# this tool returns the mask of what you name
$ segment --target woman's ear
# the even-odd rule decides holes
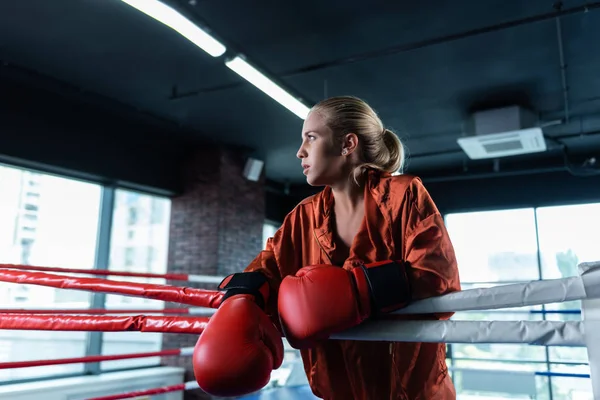
[[[353,153],[357,149],[358,145],[358,139],[357,135],[353,133],[348,133],[350,134],[345,135],[344,139],[342,143],[342,154],[345,155],[349,155]]]

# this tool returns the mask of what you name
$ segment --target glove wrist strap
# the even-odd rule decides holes
[[[226,291],[221,303],[231,296],[242,294],[249,294],[254,296],[256,304],[262,309],[264,310],[269,297],[269,287],[267,279],[261,272],[255,271],[251,272],[234,273],[228,276],[219,284],[219,289]]]
[[[407,305],[411,298],[411,289],[406,270],[410,267],[409,263],[401,261],[390,261],[386,261],[369,264],[364,265],[360,267],[363,271],[370,289],[371,299],[371,309],[374,314],[390,312],[401,308]]]

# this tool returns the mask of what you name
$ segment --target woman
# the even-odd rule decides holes
[[[281,227],[244,272],[224,281],[220,288],[228,291],[226,298],[237,298],[238,304],[244,304],[244,311],[231,311],[233,302],[223,301],[220,319],[254,317],[242,324],[253,325],[266,347],[272,350],[273,369],[280,365],[279,349],[274,335],[261,319],[254,306],[247,306],[249,298],[256,302],[294,347],[299,348],[312,391],[318,397],[329,400],[454,399],[456,395],[445,364],[445,345],[441,343],[399,343],[364,341],[326,340],[329,335],[359,323],[378,312],[388,312],[403,306],[410,301],[461,290],[454,250],[440,214],[420,180],[416,177],[392,174],[402,167],[404,156],[402,144],[394,133],[384,128],[377,114],[361,99],[346,96],[327,99],[313,107],[303,126],[301,145],[297,153],[309,185],[325,187],[321,192],[304,200],[287,215]],[[391,269],[392,275],[378,274],[380,290],[370,283],[361,286],[360,282],[376,281],[369,267],[385,260],[398,260]],[[403,317],[410,319],[448,319],[452,314]],[[377,305],[379,299],[392,299],[383,306]]]

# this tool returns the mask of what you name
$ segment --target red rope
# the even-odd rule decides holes
[[[0,369],[19,368],[43,366],[68,364],[79,363],[90,363],[95,362],[119,360],[150,357],[157,356],[175,356],[180,355],[181,351],[180,349],[174,349],[168,350],[150,352],[136,353],[116,355],[107,355],[89,356],[73,358],[54,359],[44,360],[21,361],[11,362],[4,362],[0,363]]]
[[[0,329],[13,330],[73,331],[96,331],[111,332],[130,331],[174,333],[199,334],[203,332],[209,320],[207,317],[177,316],[98,316],[94,315],[84,316],[55,315],[13,314],[0,314]]]
[[[72,273],[79,273],[91,275],[100,275],[105,276],[109,275],[134,277],[159,278],[170,280],[176,280],[187,281],[190,274],[178,273],[170,273],[164,274],[121,271],[89,269],[81,269],[37,266],[10,264],[0,264],[0,268],[35,271],[53,272]]]
[[[55,310],[47,309],[0,309],[0,313],[19,314],[130,314],[185,314],[189,314],[189,308],[166,308],[164,309],[121,309],[117,310],[105,309],[53,309]]]
[[[76,277],[29,271],[20,271],[8,269],[0,269],[0,281],[24,284],[31,284],[66,289],[70,289],[126,295],[179,303],[201,307],[218,308],[225,292],[158,284],[127,282],[98,278]]]

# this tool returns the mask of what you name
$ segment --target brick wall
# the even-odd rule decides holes
[[[168,262],[169,266],[168,271],[221,276],[240,271],[260,252],[262,245],[262,231],[265,209],[264,180],[257,182],[251,182],[242,177],[245,158],[240,150],[224,148],[207,147],[197,151],[187,162],[183,173],[185,193],[172,199]],[[168,349],[194,346],[198,337],[194,335],[163,334],[163,348]],[[186,381],[194,380],[190,357],[165,357],[161,362],[166,365],[180,366],[186,368]],[[210,398],[198,390],[185,392],[185,400]],[[213,289],[214,284],[184,284],[191,287]],[[180,304],[165,304],[166,307],[180,307]],[[168,282],[172,284],[185,285],[181,282]]]
[[[263,182],[251,182],[244,178],[242,173],[245,160],[233,151],[227,150],[222,152],[221,161],[220,198],[218,256],[218,275],[225,275],[242,270],[260,251],[262,247],[262,233],[265,216],[265,194]]]

